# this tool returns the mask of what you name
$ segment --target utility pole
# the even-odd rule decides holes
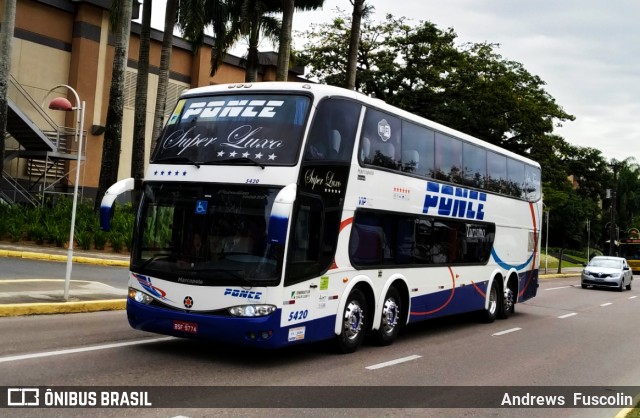
[[[610,190],[611,197],[612,201],[611,208],[611,215],[609,235],[609,256],[614,255],[613,249],[614,245],[616,224],[615,225],[616,211],[616,190],[617,186],[616,181],[618,164],[614,159],[611,164],[612,169],[613,173],[613,184],[614,188]]]

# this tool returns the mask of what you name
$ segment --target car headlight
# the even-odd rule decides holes
[[[139,290],[130,287],[128,291],[128,295],[129,297],[137,302],[145,304],[149,304],[154,300],[152,297],[145,293]]]
[[[275,312],[276,306],[272,305],[254,304],[249,305],[244,305],[236,306],[228,308],[229,313],[234,316],[245,317],[256,317],[265,316]]]

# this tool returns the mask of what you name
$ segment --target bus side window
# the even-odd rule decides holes
[[[361,106],[355,102],[343,99],[325,99],[319,103],[309,134],[308,142],[305,153],[305,160],[350,161],[352,154]]]
[[[434,170],[434,138],[435,132],[425,127],[402,120],[402,154],[401,169],[405,172],[424,177],[432,177]]]
[[[394,116],[374,109],[368,108],[364,119],[361,146],[359,155],[361,163],[366,164],[371,164],[377,166],[394,170],[401,169],[401,144],[400,140],[401,134],[401,120]],[[367,153],[364,153],[365,147],[370,149]]]
[[[457,183],[461,183],[462,169],[462,141],[447,135],[436,133],[435,138],[436,161],[435,174],[436,179]]]

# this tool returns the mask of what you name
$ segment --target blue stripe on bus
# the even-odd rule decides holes
[[[529,257],[524,263],[517,265],[508,264],[500,259],[495,250],[495,248],[492,248],[491,254],[494,259],[499,266],[506,270],[508,270],[512,268],[517,270],[521,270],[525,268],[532,260],[534,256],[533,252]]]
[[[271,216],[270,218],[268,230],[268,242],[274,244],[285,244],[286,236],[289,220],[287,217],[275,216]]]
[[[413,297],[411,303],[410,322],[417,322],[422,320],[431,319],[444,316],[470,312],[484,309],[488,281],[474,284],[479,288],[469,285],[455,288],[453,297],[451,297],[452,288],[425,295]],[[481,294],[478,289],[482,291],[485,294]]]

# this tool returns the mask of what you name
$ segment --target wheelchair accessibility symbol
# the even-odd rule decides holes
[[[203,215],[206,214],[207,211],[208,201],[204,200],[200,200],[196,202],[195,214],[199,215]]]

